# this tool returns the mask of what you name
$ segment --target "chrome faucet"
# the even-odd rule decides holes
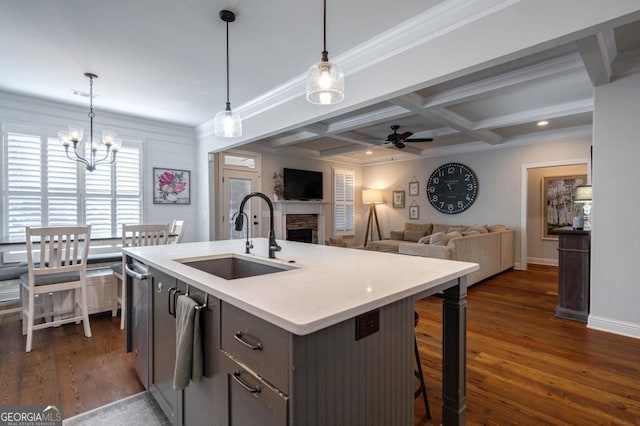
[[[274,222],[274,216],[273,205],[270,199],[262,193],[258,192],[252,192],[243,198],[236,216],[234,228],[237,231],[241,231],[243,227],[244,217],[246,215],[243,210],[246,203],[249,199],[256,196],[263,199],[268,204],[270,215],[270,228],[268,236],[269,253],[267,257],[276,259],[275,252],[281,250],[281,248],[277,243],[275,239]],[[250,224],[248,222],[247,227],[247,231],[248,233]],[[247,254],[249,249],[247,245]]]

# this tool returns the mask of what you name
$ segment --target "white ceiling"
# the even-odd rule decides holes
[[[242,105],[302,75],[310,65],[319,60],[322,47],[322,1],[256,0],[106,0],[0,0],[0,90],[32,95],[87,106],[87,98],[69,95],[71,90],[88,91],[88,82],[83,72],[95,72],[99,77],[94,86],[96,108],[196,127],[208,121],[225,105],[225,23],[218,18],[220,9],[234,10],[238,19],[230,25],[231,106]],[[289,130],[249,144],[254,149],[364,164],[475,149],[503,144],[545,140],[550,137],[590,135],[593,109],[593,85],[605,83],[638,64],[640,56],[640,24],[634,23],[600,29],[600,33],[529,56],[362,108],[294,130]],[[396,28],[415,15],[442,4],[445,0],[404,0],[400,3],[383,0],[328,1],[327,42],[330,59],[348,51],[383,32]],[[404,150],[393,149],[383,141],[394,123],[417,137],[433,137],[435,142],[409,143]],[[537,120],[548,119],[548,127],[537,127]]]

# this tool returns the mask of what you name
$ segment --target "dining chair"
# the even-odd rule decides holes
[[[28,272],[21,276],[21,298],[23,306],[23,335],[26,334],[26,353],[31,351],[34,330],[50,327],[56,327],[63,324],[82,321],[86,338],[92,336],[89,322],[86,284],[87,278],[87,260],[90,243],[90,235],[91,225],[86,226],[58,227],[26,227],[26,237]],[[74,291],[72,317],[63,317],[70,312],[53,312],[53,304],[42,303],[42,312],[35,314],[35,298],[43,300],[52,294],[70,290]],[[52,320],[36,324],[36,320],[49,318]],[[74,292],[80,288],[80,298]]]
[[[169,243],[177,244],[182,242],[186,226],[186,221],[179,219],[174,219],[170,227],[170,234]]]
[[[122,227],[122,248],[131,247],[161,245],[169,243],[170,228],[169,224],[148,224],[128,225],[124,224]],[[124,276],[125,255],[122,255],[122,262],[111,267],[113,274],[120,282],[120,295],[116,289],[112,309],[112,315],[114,318],[117,314],[118,305],[120,305],[121,311],[121,321],[120,328],[124,329],[125,324],[126,300],[126,280]]]

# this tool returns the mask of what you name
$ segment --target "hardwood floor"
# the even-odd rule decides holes
[[[587,329],[585,324],[556,318],[553,314],[557,298],[557,268],[531,265],[528,271],[509,271],[469,288],[468,303],[467,401],[469,425],[584,425],[601,424],[640,425],[640,340]],[[119,318],[104,316],[91,318],[93,338],[84,338],[80,325],[71,324],[57,328],[37,331],[34,335],[34,350],[26,355],[17,314],[0,315],[0,404],[61,404],[66,418],[144,390],[134,371],[130,354],[123,353],[123,334],[119,328]],[[417,302],[416,307],[421,319],[416,330],[433,419],[425,421],[422,399],[416,399],[415,425],[436,425],[441,423],[441,299],[434,297]]]
[[[35,331],[33,338],[33,347],[30,353],[25,352],[26,338],[22,336],[19,314],[0,315],[0,405],[51,405],[62,406],[64,419],[126,397],[144,390],[134,370],[131,354],[124,353],[124,333],[120,329],[120,317],[112,318],[110,314],[90,317],[93,338],[84,337],[82,325],[71,324]]]
[[[529,271],[509,271],[471,287],[468,292],[467,331],[467,395],[468,425],[640,425],[640,340],[589,329],[583,323],[557,318],[553,314],[557,301],[557,267],[529,265]],[[420,418],[424,412],[423,405],[416,400],[416,424],[441,424],[441,299],[427,298],[415,304],[421,319],[416,331],[433,419],[427,422]]]

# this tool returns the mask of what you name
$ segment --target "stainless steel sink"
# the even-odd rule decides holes
[[[281,272],[294,269],[294,266],[282,264],[265,263],[252,260],[233,254],[226,255],[207,258],[191,259],[175,259],[176,261],[188,266],[210,274],[227,280],[231,280]]]

